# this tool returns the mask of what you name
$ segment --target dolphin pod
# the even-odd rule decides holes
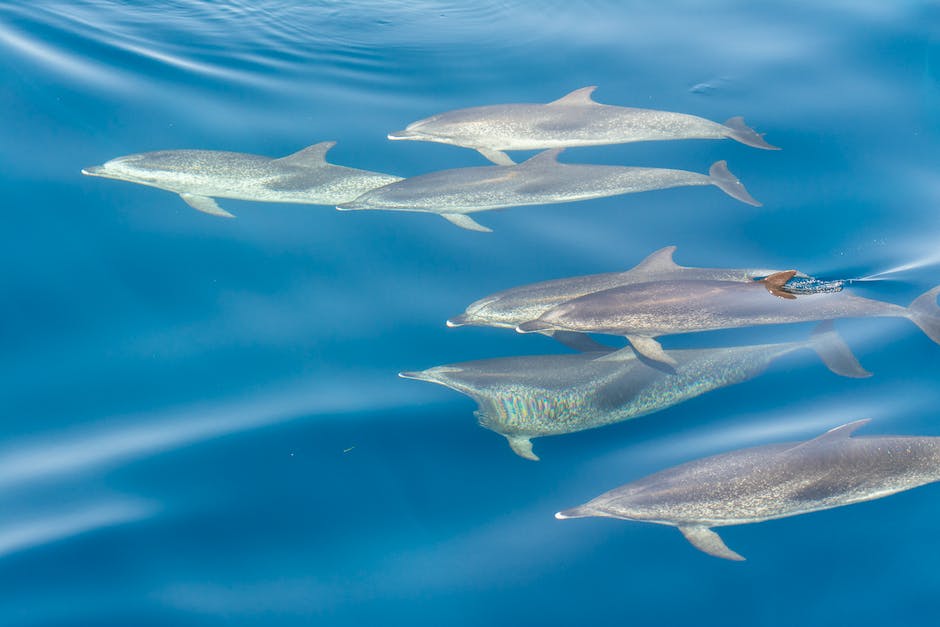
[[[760,345],[673,351],[677,364],[674,375],[645,365],[636,357],[613,361],[598,359],[603,353],[588,353],[498,358],[440,366],[417,372],[402,372],[399,376],[441,384],[469,396],[479,404],[476,413],[480,425],[504,436],[515,453],[525,459],[538,460],[532,449],[531,438],[572,433],[615,423],[653,413],[716,389],[743,382],[759,375],[775,360],[793,352],[808,348],[815,351],[831,371],[842,376],[860,378],[870,376],[829,323],[823,323],[808,341]]]
[[[708,175],[681,170],[611,166],[563,164],[556,159],[562,148],[542,152],[520,164],[463,168],[441,171],[404,179],[367,192],[351,202],[337,206],[341,210],[362,210],[371,209],[435,213],[464,229],[489,232],[490,228],[480,225],[466,214],[509,207],[561,203],[684,186],[714,185],[735,199],[754,206],[760,206],[722,161],[713,164]]]
[[[746,382],[760,375],[771,363],[799,350],[812,349],[833,374],[860,379],[870,376],[834,329],[834,318],[887,316],[908,318],[940,345],[940,286],[925,292],[908,307],[852,295],[841,281],[823,281],[785,269],[684,267],[675,263],[673,246],[655,251],[630,270],[550,280],[511,288],[481,298],[447,321],[447,326],[490,326],[550,336],[580,353],[507,357],[464,362],[399,373],[401,377],[432,382],[465,394],[476,402],[479,425],[503,435],[516,455],[536,461],[532,439],[602,427],[660,411],[714,390]],[[127,181],[174,192],[193,208],[215,216],[235,217],[216,203],[216,198],[335,206],[341,210],[391,210],[437,214],[464,230],[489,231],[469,214],[508,207],[571,202],[674,187],[712,185],[743,203],[760,206],[722,160],[714,162],[707,174],[675,169],[560,163],[557,156],[566,148],[681,139],[730,139],[759,149],[778,150],[737,116],[722,124],[693,115],[607,105],[592,100],[593,87],[585,87],[547,104],[502,104],[455,110],[431,116],[388,135],[388,139],[435,142],[474,149],[495,165],[435,171],[406,178],[327,163],[326,153],[336,142],[321,142],[282,158],[209,150],[168,150],[128,155],[82,170],[82,174]],[[712,528],[780,518],[870,500],[940,480],[940,437],[849,437],[865,420],[836,428],[810,441],[759,446],[692,461],[611,490],[580,506],[557,512],[557,519],[601,516],[676,526],[694,546],[711,555],[734,560],[744,559],[726,546]],[[806,341],[665,351],[656,338],[664,335],[807,321],[821,322]],[[630,345],[615,349],[595,341],[590,334],[624,336]],[[517,150],[542,151],[517,165],[505,152]]]
[[[906,308],[894,304],[855,296],[845,291],[796,295],[784,289],[785,284],[796,275],[796,270],[777,273],[750,283],[722,280],[654,280],[615,287],[575,298],[551,309],[534,320],[520,324],[517,328],[520,332],[569,331],[619,335],[627,338],[635,351],[652,360],[675,366],[675,360],[663,350],[656,336],[752,326],[862,317],[903,317],[911,320],[933,341],[940,344],[940,308],[937,303],[940,286],[927,291]]]
[[[235,217],[216,203],[215,197],[255,201],[331,205],[352,200],[366,191],[399,180],[400,177],[329,164],[324,157],[336,142],[321,142],[285,157],[275,159],[243,153],[203,150],[172,150],[151,152],[118,157],[101,165],[82,169],[83,174],[132,182],[175,192],[190,206],[202,212],[223,217]]]
[[[873,500],[940,480],[940,438],[891,436],[850,437],[869,420],[859,420],[835,428],[809,441],[772,444],[733,451],[693,461],[664,470],[606,492],[582,505],[558,512],[555,518],[564,519],[597,516],[675,526],[694,547],[712,556],[739,561],[745,559],[726,546],[713,527],[754,523],[808,513]]]
[[[412,123],[406,129],[387,135],[390,140],[412,140],[442,143],[475,149],[492,162],[502,165],[510,165],[514,162],[503,152],[511,150],[538,150],[556,148],[618,144],[643,141],[693,139],[719,139],[730,138],[747,145],[763,149],[777,150],[747,125],[741,117],[735,117],[722,124],[687,114],[605,105],[595,102],[591,97],[596,87],[591,86],[576,90],[557,100],[546,104],[511,104],[482,106],[443,113]]]

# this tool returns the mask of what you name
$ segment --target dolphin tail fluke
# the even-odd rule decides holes
[[[508,442],[514,453],[526,459],[534,461],[539,461],[539,457],[534,454],[532,442],[528,436],[514,436],[506,436]]]
[[[918,297],[908,308],[908,313],[911,320],[932,340],[936,343],[940,345],[940,306],[938,306],[937,298],[940,293],[940,286],[937,286]]]
[[[718,187],[727,194],[732,197],[747,204],[754,206],[762,206],[762,204],[751,196],[744,186],[735,175],[731,173],[727,166],[727,162],[723,160],[714,163],[709,170],[709,176],[711,183]]]
[[[180,196],[188,205],[197,210],[204,213],[221,217],[234,218],[235,216],[222,208],[217,204],[215,200],[209,197],[185,193],[181,193]]]
[[[765,141],[762,135],[756,132],[745,123],[744,118],[740,116],[736,116],[726,121],[723,125],[728,129],[727,136],[743,144],[757,148],[769,150],[780,150],[780,148],[772,145]]]
[[[870,372],[863,368],[841,336],[837,333],[833,322],[831,320],[820,323],[813,332],[809,345],[817,353],[829,370],[838,375],[853,378],[866,378],[871,376]]]
[[[710,555],[721,558],[736,561],[745,561],[744,557],[728,548],[718,534],[707,527],[696,525],[694,526],[679,526],[679,530],[690,543],[696,548]]]

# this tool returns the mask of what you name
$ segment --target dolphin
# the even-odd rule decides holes
[[[377,209],[437,213],[457,226],[470,230],[489,232],[489,228],[480,225],[466,214],[475,212],[517,206],[560,203],[683,186],[714,185],[732,197],[754,206],[761,206],[728,169],[725,161],[719,161],[712,165],[708,175],[682,170],[612,166],[561,164],[556,158],[563,149],[545,150],[519,165],[462,168],[440,171],[408,178],[367,192],[355,200],[338,206],[340,210]]]
[[[469,396],[479,404],[475,413],[480,425],[504,436],[515,453],[527,459],[538,460],[532,449],[531,438],[570,433],[603,426],[653,413],[716,389],[750,380],[763,372],[771,362],[793,352],[808,348],[815,350],[830,370],[842,376],[860,378],[870,376],[835,332],[831,322],[825,322],[813,333],[809,341],[759,345],[673,351],[677,364],[674,375],[649,366],[636,357],[613,361],[598,360],[599,353],[510,357],[444,365],[417,372],[403,372],[398,376],[437,383]]]
[[[676,246],[668,246],[652,253],[634,267],[626,271],[591,275],[546,281],[512,288],[489,295],[470,304],[463,313],[447,320],[447,327],[457,327],[466,325],[514,328],[526,322],[538,319],[544,313],[565,302],[584,295],[615,287],[661,279],[720,280],[750,282],[759,277],[765,277],[780,271],[769,269],[736,269],[684,267],[676,264],[673,258]],[[604,346],[593,343],[585,334],[548,330],[543,332],[578,350],[604,350]]]
[[[891,436],[850,437],[854,431],[869,421],[865,419],[844,424],[808,441],[773,444],[738,450],[690,462],[664,470],[607,492],[582,505],[556,513],[558,519],[598,516],[676,526],[692,545],[707,554],[731,560],[744,560],[742,556],[728,548],[712,527],[754,523],[808,513],[876,499],[940,480],[940,438]]]
[[[538,319],[517,326],[519,332],[569,331],[618,335],[626,337],[635,350],[650,359],[674,366],[676,361],[666,353],[655,338],[664,335],[772,324],[778,324],[860,317],[902,317],[910,319],[935,342],[940,344],[940,308],[937,303],[940,285],[919,296],[908,308],[890,303],[854,296],[846,291],[794,294],[783,287],[797,272],[792,270],[773,274],[761,280],[748,283],[723,280],[655,280],[616,287],[572,299],[542,314]],[[619,358],[627,352],[627,348],[606,358]]]
[[[591,98],[596,86],[580,88],[549,104],[508,104],[477,107],[442,113],[410,124],[406,129],[388,134],[390,140],[413,140],[443,143],[475,149],[492,162],[509,166],[514,162],[502,151],[513,150],[539,150],[551,148],[617,144],[642,141],[689,139],[731,139],[756,148],[778,150],[745,124],[742,117],[733,117],[722,125],[694,115],[599,104]]]
[[[334,165],[326,162],[325,155],[337,142],[318,143],[285,157],[274,159],[254,154],[204,150],[172,150],[143,153],[115,158],[102,165],[83,169],[82,174],[128,181],[175,192],[191,207],[208,214],[230,218],[235,216],[220,207],[212,197],[269,202],[333,205],[351,200],[367,191],[402,179],[395,176]]]

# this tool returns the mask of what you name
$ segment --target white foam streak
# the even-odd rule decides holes
[[[19,521],[15,524],[0,527],[0,557],[4,557],[12,553],[58,541],[91,531],[145,518],[152,514],[156,509],[154,505],[139,501],[112,501],[93,505],[68,513],[58,513],[49,516]]]
[[[253,398],[233,400],[217,405],[185,409],[141,418],[121,419],[122,427],[75,435],[65,435],[51,441],[12,445],[0,452],[0,489],[65,474],[71,474],[157,453],[224,435],[240,432],[319,414],[351,412],[395,405],[388,395],[377,390],[365,400],[362,389],[373,386],[335,384],[331,386],[264,394]]]

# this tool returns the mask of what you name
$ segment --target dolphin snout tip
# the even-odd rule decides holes
[[[80,171],[83,175],[96,176],[100,175],[103,171],[103,166],[91,166],[84,168]]]
[[[466,318],[463,314],[449,319],[445,321],[446,326],[450,328],[455,328],[463,326],[466,324]]]
[[[419,138],[420,134],[412,130],[406,129],[402,129],[404,130],[395,131],[387,135],[388,140],[406,140]]]
[[[341,211],[352,211],[356,209],[357,208],[351,204],[353,203],[347,203],[343,204],[334,206],[336,210]]]

